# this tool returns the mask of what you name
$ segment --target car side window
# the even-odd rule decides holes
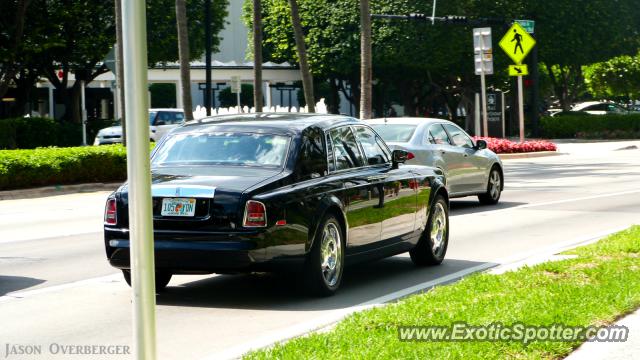
[[[445,145],[449,145],[451,143],[447,134],[441,124],[434,124],[429,128],[428,135],[428,139],[431,144]]]
[[[356,126],[355,129],[357,139],[361,145],[368,165],[376,165],[388,163],[389,159],[386,153],[378,142],[376,134],[370,129],[366,127],[362,126]]]
[[[449,134],[453,144],[459,147],[469,148],[473,148],[474,144],[472,140],[466,135],[463,130],[455,126],[448,124],[443,125]]]
[[[335,161],[335,170],[341,170],[351,168],[360,167],[364,165],[363,159],[359,149],[354,135],[349,127],[347,126],[330,130],[333,153]]]
[[[301,181],[320,177],[327,174],[327,158],[325,154],[323,138],[324,134],[320,129],[314,128],[309,128],[302,133],[301,144],[299,154],[294,173],[297,180]]]

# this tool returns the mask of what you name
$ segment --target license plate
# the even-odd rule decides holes
[[[192,198],[164,198],[162,202],[162,206],[161,213],[162,216],[174,216],[189,217],[193,217],[195,213],[196,200]]]

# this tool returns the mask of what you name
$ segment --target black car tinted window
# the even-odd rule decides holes
[[[363,166],[364,162],[357,145],[356,140],[350,128],[348,127],[341,127],[330,131],[333,148],[334,157],[336,166],[336,170],[339,170]]]
[[[448,145],[451,143],[447,134],[441,124],[435,124],[430,127],[428,134],[430,144]]]
[[[324,149],[324,145],[323,138],[324,134],[320,129],[310,128],[303,132],[301,141],[301,145],[298,158],[295,169],[295,173],[296,179],[300,181],[319,177],[325,175],[327,171],[327,158]]]
[[[356,133],[357,138],[361,145],[366,159],[368,164],[371,165],[383,164],[389,161],[385,152],[380,145],[376,140],[376,135],[373,131],[366,127],[362,126],[355,127]]]
[[[221,133],[195,134],[177,134],[166,139],[157,149],[152,160],[152,165],[166,166],[183,165],[203,165],[212,164],[279,167],[283,166],[286,157],[289,141],[289,137],[267,134],[237,133]]]

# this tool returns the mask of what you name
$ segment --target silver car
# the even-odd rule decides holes
[[[150,109],[149,112],[150,136],[150,141],[158,141],[167,133],[171,130],[184,122],[184,111],[181,109]],[[122,143],[122,126],[120,125],[110,127],[101,129],[97,134],[94,141],[94,145],[100,145]]]
[[[446,185],[451,197],[460,197],[477,195],[482,204],[495,204],[499,201],[504,184],[503,167],[499,157],[492,151],[487,148],[487,143],[483,140],[474,141],[466,132],[452,122],[446,120],[426,118],[389,118],[387,119],[373,119],[367,121],[392,149],[401,149],[410,152],[408,164],[426,165],[438,168],[444,172],[446,179]]]

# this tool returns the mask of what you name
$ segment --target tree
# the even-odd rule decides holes
[[[186,120],[193,120],[191,90],[190,69],[189,40],[187,28],[186,0],[176,0],[175,5],[177,30],[180,68],[180,81],[182,100],[185,117]]]
[[[640,26],[640,18],[637,8],[637,1],[631,0],[610,1],[606,0],[592,0],[587,2],[565,1],[541,2],[524,2],[519,6],[524,16],[536,20],[536,29],[535,36],[538,44],[540,61],[545,64],[556,96],[564,109],[568,110],[576,98],[583,83],[582,66],[606,60],[619,55],[631,55],[636,53],[640,44],[640,37],[637,30]]]
[[[254,68],[254,80],[253,93],[256,112],[263,112],[262,77],[262,42],[261,9],[261,0],[253,0],[253,46]]]
[[[372,114],[372,55],[371,22],[369,0],[360,0],[360,21],[361,25],[360,29],[361,43],[361,59],[360,72],[361,76],[360,111],[360,119],[370,119]]]
[[[313,93],[313,77],[311,73],[307,59],[307,53],[303,30],[300,19],[297,0],[288,0],[291,8],[291,21],[293,29],[299,64],[303,85],[303,89],[308,110],[309,113],[315,113],[315,99]]]
[[[600,99],[609,99],[613,97],[624,98],[628,100],[640,98],[640,53],[635,56],[624,56],[616,57],[606,61],[586,66],[584,70],[585,81],[588,89],[593,96]]]
[[[0,25],[5,30],[0,32],[0,71],[0,98],[4,97],[9,87],[10,83],[15,81],[16,75],[23,69],[19,60],[23,49],[22,49],[24,30],[24,25],[26,18],[26,13],[31,0],[16,0],[7,2],[9,9],[3,10],[0,16]]]

